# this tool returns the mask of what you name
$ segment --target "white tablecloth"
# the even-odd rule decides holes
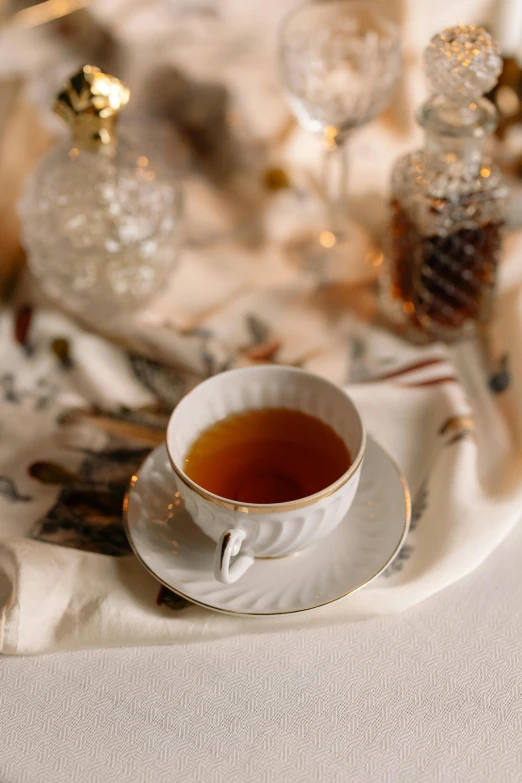
[[[254,782],[285,783],[338,781],[408,783],[514,783],[522,780],[522,645],[520,560],[522,555],[522,529],[520,525],[492,556],[469,577],[401,615],[352,624],[236,636],[206,644],[102,650],[34,657],[0,659],[0,783],[127,783]],[[415,40],[426,41],[416,25],[417,4],[410,3],[405,26],[416,30]],[[440,2],[434,15],[423,9],[423,19],[442,27]],[[444,22],[455,22],[455,4],[442,3]],[[459,2],[459,10],[478,12],[477,3]],[[168,41],[168,49],[179,57],[179,48]],[[134,25],[141,39],[144,26]]]
[[[325,628],[241,636],[208,644],[104,650],[0,660],[0,782],[5,783],[177,783],[251,783],[345,782],[364,783],[515,783],[522,780],[522,581],[520,575],[522,525],[471,576],[403,614],[377,620]]]

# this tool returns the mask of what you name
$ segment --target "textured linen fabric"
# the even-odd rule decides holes
[[[464,580],[402,614],[351,624],[333,623],[327,627],[234,636],[208,644],[85,651],[53,655],[3,658],[0,668],[0,781],[13,783],[273,783],[519,783],[522,773],[522,582],[519,575],[522,556],[522,526],[518,526],[483,566]]]

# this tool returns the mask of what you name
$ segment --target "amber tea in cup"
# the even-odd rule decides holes
[[[207,379],[190,391],[175,408],[167,428],[166,444],[169,459],[176,476],[176,503],[181,496],[188,513],[205,534],[215,542],[213,571],[216,581],[227,586],[242,578],[253,565],[256,558],[281,557],[298,552],[328,536],[346,517],[357,492],[366,448],[366,435],[363,421],[348,394],[325,379],[297,368],[269,365],[260,365],[221,372]]]
[[[305,412],[280,407],[255,409],[233,414],[213,424],[196,438],[185,457],[184,470],[187,476],[204,489],[219,496],[242,503],[259,504],[283,503],[300,499],[317,493],[334,483],[347,471],[351,464],[351,457],[344,442],[329,425]]]

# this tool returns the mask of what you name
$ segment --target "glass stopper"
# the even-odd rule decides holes
[[[484,28],[471,25],[460,25],[446,29],[433,37],[424,52],[425,71],[433,92],[446,95],[449,99],[461,103],[489,92],[496,83],[502,69],[502,61],[499,49],[496,43]]]

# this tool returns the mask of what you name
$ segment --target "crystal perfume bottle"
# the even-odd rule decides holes
[[[137,307],[164,286],[177,261],[181,215],[181,193],[161,161],[155,164],[117,133],[118,115],[128,102],[130,93],[124,83],[92,66],[86,65],[72,77],[57,98],[54,110],[70,125],[72,137],[58,144],[43,159],[28,181],[20,205],[23,241],[28,253],[29,266],[44,292],[68,309],[97,316]]]
[[[491,315],[504,219],[506,186],[499,170],[482,150],[484,137],[493,132],[496,124],[496,108],[483,96],[496,82],[503,65],[496,45],[484,28],[472,26],[456,26],[434,36],[424,53],[425,69],[433,94],[421,108],[417,119],[426,132],[425,147],[399,159],[392,172],[391,222],[386,272],[383,276],[383,305],[387,314],[431,338],[450,341],[473,333],[477,325],[488,321]]]

